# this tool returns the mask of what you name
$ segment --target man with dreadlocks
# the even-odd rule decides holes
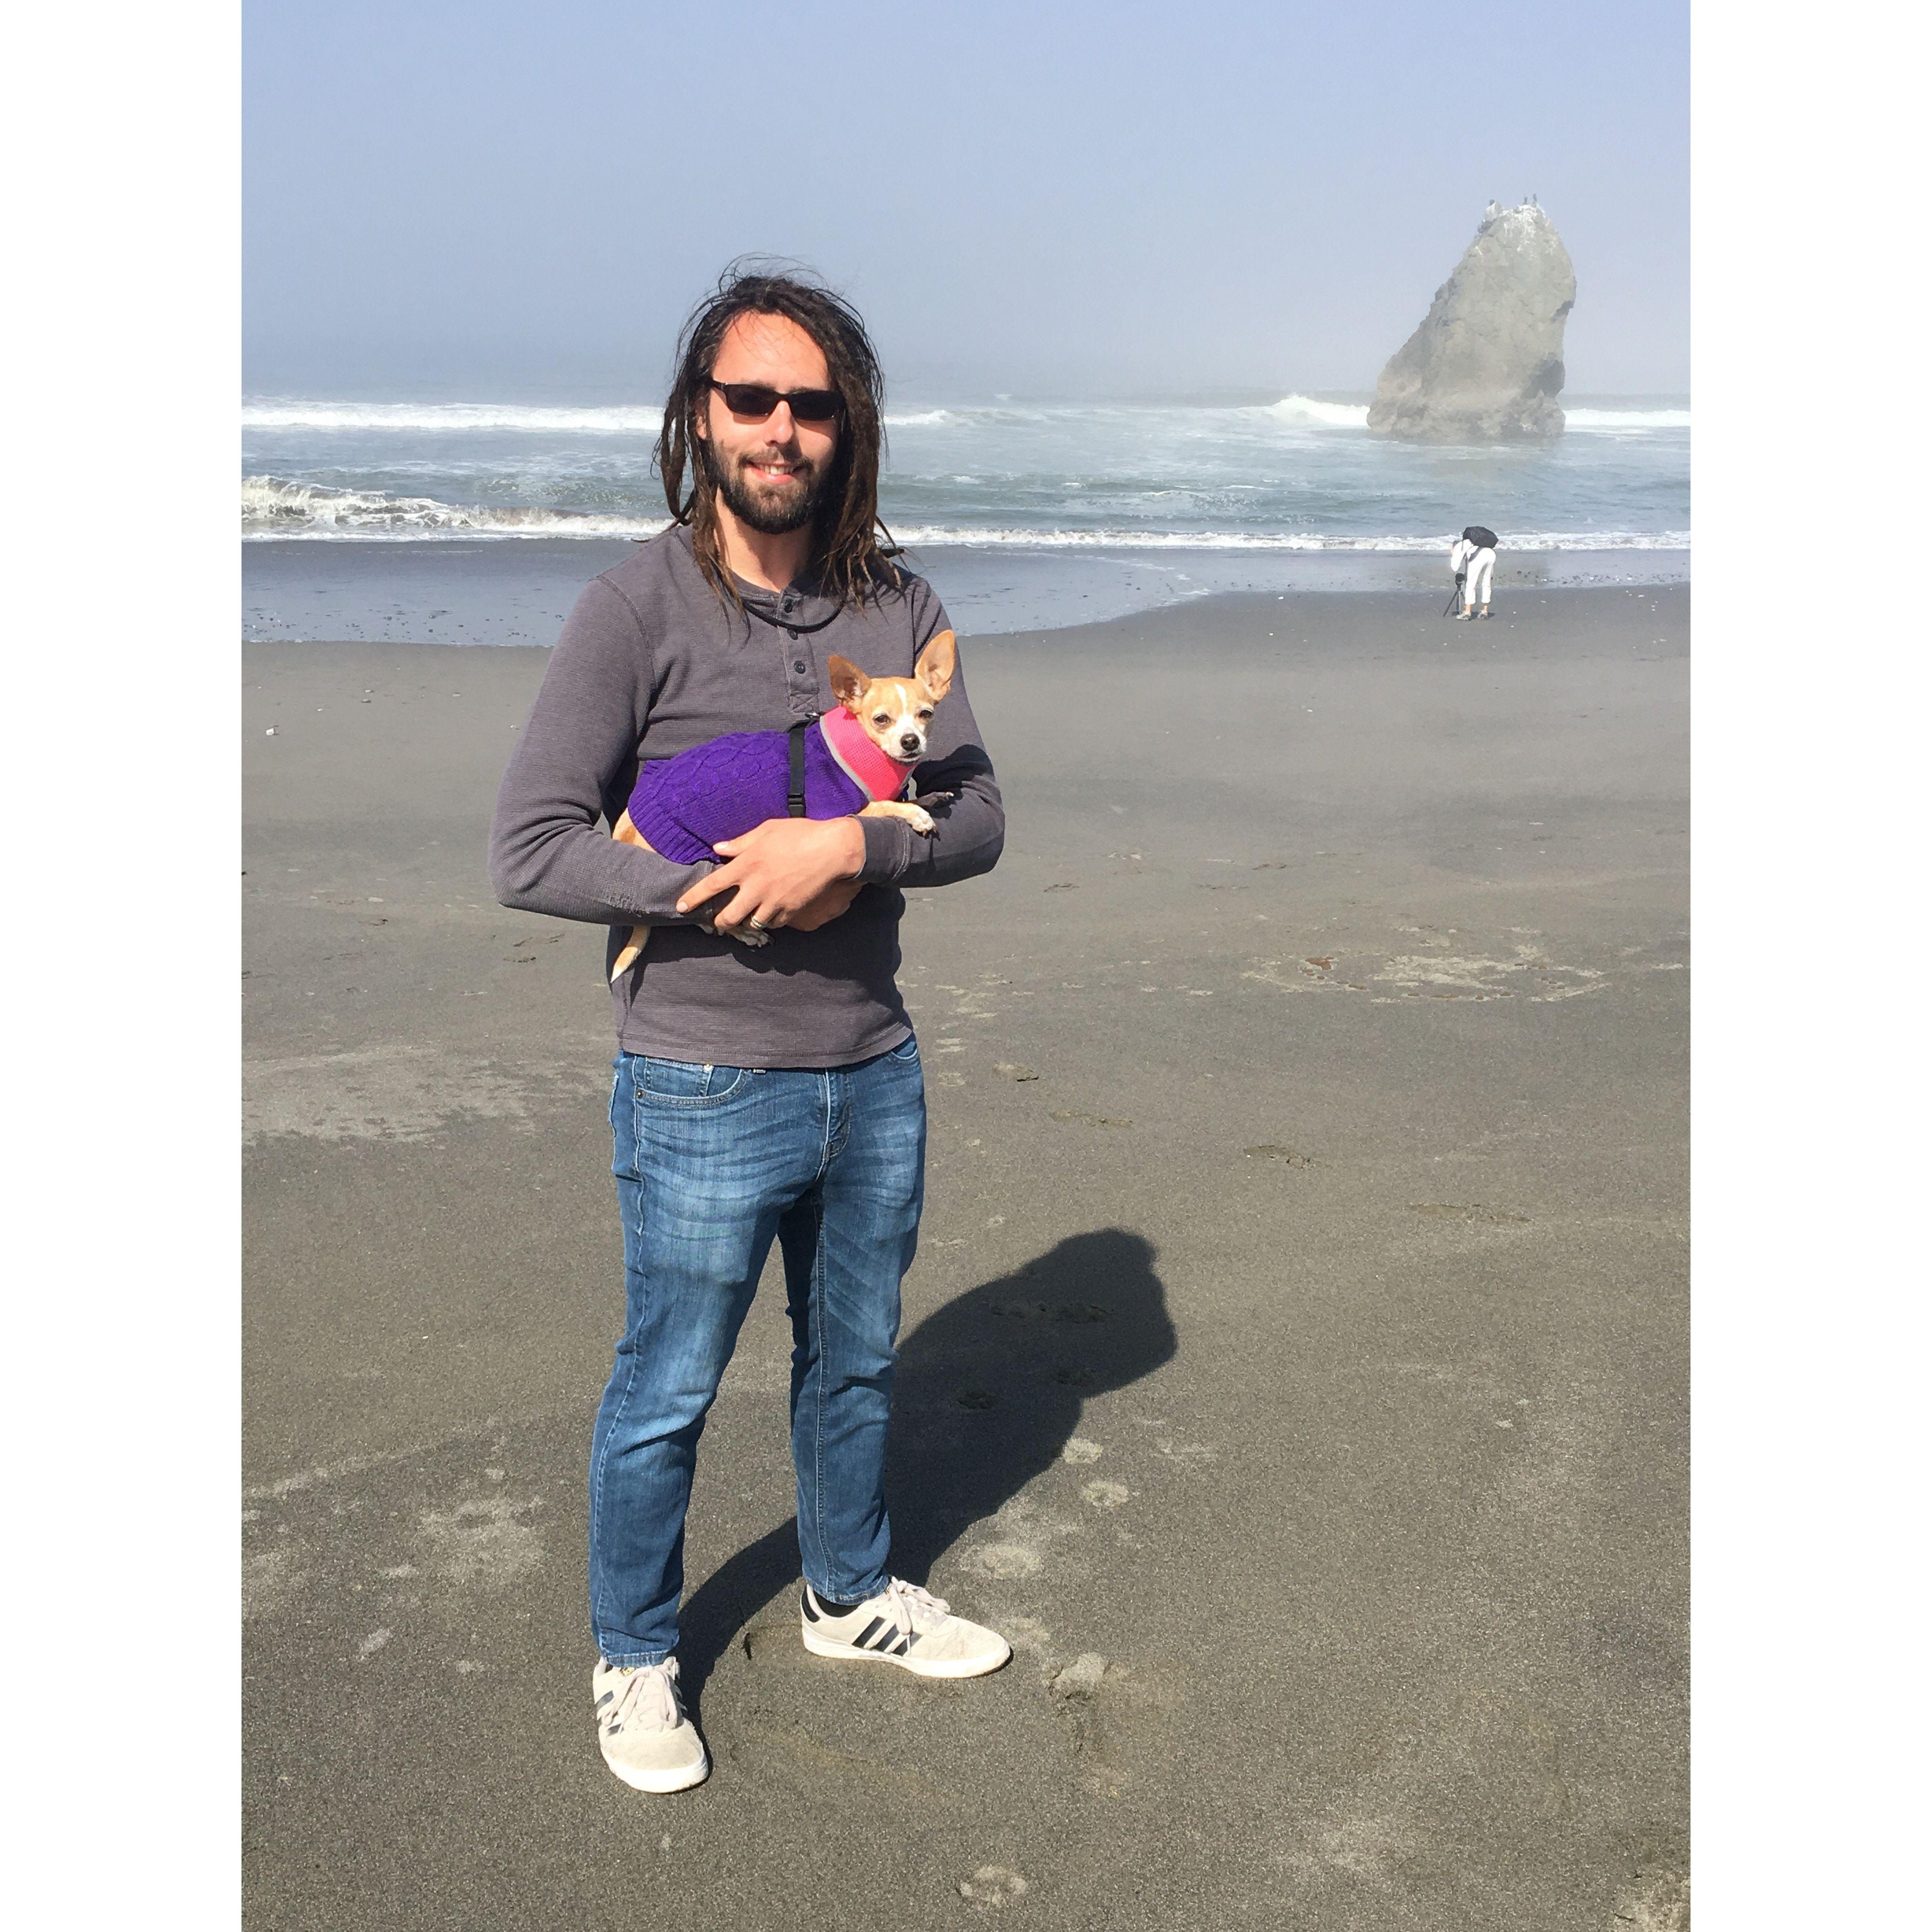
[[[922,1194],[926,1113],[918,1047],[895,981],[902,885],[939,886],[988,871],[1004,842],[1002,802],[960,676],[938,705],[914,784],[937,822],[929,838],[896,818],[772,819],[716,848],[723,863],[684,865],[610,837],[640,765],[729,734],[785,728],[832,706],[826,662],[836,652],[874,676],[910,675],[920,649],[949,625],[930,586],[898,566],[876,508],[884,385],[862,322],[836,294],[795,278],[730,271],[685,326],[656,453],[674,523],[586,588],[566,625],[502,786],[490,838],[490,878],[505,905],[610,926],[607,967],[638,924],[656,928],[641,958],[613,983],[619,1048],[610,1112],[628,1286],[625,1328],[594,1427],[590,1475],[591,1621],[599,1653],[592,1691],[601,1749],[611,1770],[636,1789],[670,1792],[700,1781],[710,1761],[682,1707],[676,1658],[684,1529],[698,1442],[774,1238],[782,1250],[794,1335],[791,1406],[804,1644],[818,1654],[890,1662],[928,1677],[976,1676],[1006,1660],[1006,1641],[891,1571],[883,1475],[902,1277],[914,1258]]]

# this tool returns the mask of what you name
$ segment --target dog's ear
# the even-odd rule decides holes
[[[834,695],[842,704],[856,715],[862,695],[870,682],[858,667],[844,657],[834,654],[829,658],[827,665],[830,682]]]
[[[954,632],[949,629],[936,634],[920,653],[915,668],[915,675],[935,705],[946,695],[951,686],[956,668],[956,642]]]

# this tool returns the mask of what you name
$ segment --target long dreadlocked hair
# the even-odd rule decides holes
[[[839,295],[797,274],[762,272],[740,260],[727,267],[716,289],[689,316],[678,338],[676,375],[666,400],[655,455],[673,520],[692,528],[695,560],[720,597],[742,604],[723,556],[714,486],[696,426],[709,404],[710,376],[725,332],[736,317],[748,314],[784,316],[803,328],[824,353],[831,383],[843,399],[839,436],[814,530],[813,555],[822,592],[842,605],[862,605],[901,580],[890,559],[901,554],[877,514],[877,478],[884,444],[884,385],[876,356],[860,316]]]

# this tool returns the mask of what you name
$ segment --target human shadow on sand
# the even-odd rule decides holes
[[[1177,1346],[1151,1244],[1132,1232],[1113,1228],[1070,1237],[1013,1273],[975,1286],[935,1311],[901,1342],[886,1474],[893,1574],[922,1585],[935,1562],[974,1524],[991,1516],[1058,1460],[1078,1424],[1085,1400],[1138,1380],[1172,1358]],[[759,1611],[799,1577],[796,1522],[789,1520],[727,1561],[686,1600],[680,1612],[680,1672],[687,1695],[694,1697],[724,1651]]]

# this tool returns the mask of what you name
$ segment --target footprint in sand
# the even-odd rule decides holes
[[[1000,1866],[984,1865],[976,1869],[969,1879],[959,1880],[956,1888],[961,1898],[978,1910],[999,1910],[1024,1895],[1028,1889],[1027,1881],[1018,1873]]]
[[[1084,1653],[1053,1674],[1048,1686],[1053,1695],[1064,1701],[1090,1699],[1103,1682],[1107,1668],[1106,1658],[1096,1653]]]
[[[1528,1225],[1528,1216],[1481,1204],[1430,1203],[1411,1204],[1412,1211],[1436,1220],[1490,1225]]]
[[[1091,1507],[1104,1509],[1118,1508],[1129,1501],[1132,1492],[1124,1484],[1106,1479],[1098,1479],[1084,1484],[1082,1491],[1082,1499]]]
[[[1311,1156],[1292,1149],[1273,1143],[1245,1148],[1244,1153],[1246,1157],[1278,1164],[1292,1168],[1306,1168],[1313,1164]]]
[[[1116,1796],[1135,1776],[1136,1768],[1160,1751],[1161,1738],[1170,1731],[1170,1714],[1182,1700],[1181,1678],[1170,1666],[1125,1666],[1096,1653],[1082,1653],[1070,1663],[1046,1673],[1046,1688],[1068,1731],[1068,1739],[1084,1786],[1097,1793]]]
[[[1049,1672],[1053,1662],[1051,1630],[1036,1619],[1024,1615],[1011,1614],[1001,1617],[1000,1628],[1015,1651],[1032,1656]]]
[[[1690,1881],[1682,1870],[1654,1867],[1640,1870],[1621,1888],[1615,1920],[1631,1928],[1634,1932],[1686,1932],[1690,1923]]]
[[[1001,1543],[982,1546],[968,1552],[962,1560],[962,1566],[998,1580],[1017,1580],[1038,1575],[1043,1565],[1040,1552],[1019,1544]]]

